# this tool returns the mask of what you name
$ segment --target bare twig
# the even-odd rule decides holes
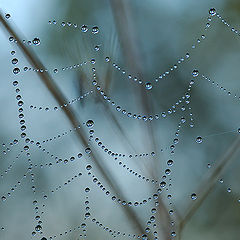
[[[18,45],[27,58],[30,63],[37,69],[45,69],[44,65],[41,62],[35,54],[28,48],[23,44],[19,36],[5,20],[2,14],[0,14],[0,21],[3,25],[9,34],[15,38],[18,44]],[[102,175],[111,187],[116,194],[123,199],[126,199],[120,189],[117,183],[111,173],[100,158],[101,157],[96,157],[94,151],[92,151],[92,157],[95,163]],[[65,102],[67,102],[65,97],[61,91],[58,87],[54,82],[50,75],[46,72],[41,73],[39,70],[37,73],[42,81],[53,96],[55,98],[59,105],[64,105]],[[77,128],[77,134],[78,138],[82,143],[84,147],[88,147],[88,143],[86,135],[81,127],[81,131],[77,126],[81,125],[81,123],[70,107],[62,109],[69,120],[73,127]],[[142,233],[144,232],[144,228],[141,225],[136,214],[132,208],[122,206],[123,208],[129,218],[132,222],[137,227],[139,232]]]
[[[181,233],[184,227],[189,220],[195,213],[201,205],[212,190],[219,177],[219,176],[223,171],[227,164],[233,159],[234,155],[236,155],[240,149],[240,137],[237,137],[233,144],[229,147],[229,149],[226,153],[218,163],[215,169],[212,173],[201,185],[199,189],[198,200],[192,206],[187,208],[188,209],[185,214],[180,223],[179,222],[178,231],[179,239],[181,239]]]
[[[110,2],[115,21],[118,32],[118,34],[124,55],[127,63],[133,71],[133,72],[137,73],[141,80],[143,76],[142,69],[143,63],[142,65],[141,59],[143,59],[140,54],[137,42],[136,32],[134,30],[133,23],[131,20],[131,14],[129,14],[130,8],[129,4],[128,6],[127,1],[119,0],[110,0]],[[152,111],[150,100],[147,95],[145,90],[141,85],[139,89],[139,94],[141,105],[146,113],[149,115]],[[165,238],[169,240],[170,234],[170,230],[169,226],[170,218],[166,207],[163,201],[159,200],[160,204],[160,208],[166,213],[165,216],[160,215],[161,219],[166,223],[165,234]],[[150,139],[151,145],[157,154],[157,144],[155,138],[155,134],[153,124],[152,122],[145,125],[146,126],[148,135]]]

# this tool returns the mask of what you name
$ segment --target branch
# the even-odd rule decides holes
[[[181,239],[181,233],[184,227],[189,220],[195,213],[202,204],[206,198],[212,190],[220,175],[223,171],[227,164],[233,159],[234,155],[236,155],[240,148],[240,137],[237,137],[233,144],[230,147],[226,153],[218,163],[215,169],[211,175],[202,183],[199,192],[198,190],[199,194],[200,192],[198,200],[190,207],[188,207],[188,210],[182,220],[179,224],[178,229],[179,235],[179,239]]]
[[[41,62],[35,54],[28,48],[23,44],[19,36],[11,27],[6,21],[2,14],[0,12],[0,21],[3,25],[9,34],[15,38],[19,47],[25,55],[28,60],[35,68],[40,69],[45,69],[44,65]],[[99,156],[97,158],[92,148],[92,157],[98,169],[115,193],[117,195],[122,199],[126,199],[121,191],[119,186],[118,186],[117,182],[111,174],[111,171],[109,171],[103,160],[101,160]],[[58,87],[54,82],[50,75],[46,72],[41,73],[39,70],[37,73],[42,81],[53,96],[55,98],[59,105],[64,105],[65,102],[67,102],[66,98]],[[83,130],[78,128],[79,124],[81,127],[82,125],[69,105],[68,109],[67,107],[62,109],[68,119],[73,127],[77,128],[76,132],[79,139],[82,143],[85,148],[88,147],[88,141],[86,135]],[[135,226],[137,226],[139,232],[142,233],[144,232],[144,228],[141,225],[136,214],[132,208],[126,207],[121,205],[132,223],[135,223]]]

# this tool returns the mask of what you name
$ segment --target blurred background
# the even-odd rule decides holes
[[[238,240],[240,233],[239,145],[239,100],[240,92],[239,71],[239,35],[233,32],[232,27],[238,30],[240,22],[240,3],[236,0],[189,0],[155,1],[120,0],[60,1],[0,0],[1,13],[3,17],[0,34],[1,50],[1,84],[0,91],[1,111],[0,212],[0,240],[21,239],[110,239],[114,238],[169,239],[196,240],[201,239]],[[134,119],[116,110],[116,106],[121,106],[121,110],[143,116],[154,116],[158,114],[161,118],[148,121]],[[113,107],[93,86],[93,66],[100,88],[117,104]],[[225,26],[215,14],[209,22],[209,8],[214,8],[231,26]],[[29,59],[19,43],[15,41],[17,35],[30,54]],[[16,36],[9,33],[3,25],[3,21],[16,32]],[[186,93],[190,94],[190,104],[185,103],[186,99],[181,99]],[[193,69],[199,70],[199,76],[194,78],[192,74]],[[151,82],[152,89],[146,90],[145,82]],[[68,101],[72,104],[62,108],[60,103]],[[201,74],[210,78],[215,84],[209,83]],[[33,70],[41,66],[43,74]],[[20,68],[18,75],[13,72],[14,68]],[[128,202],[135,203],[139,206],[128,206]],[[161,117],[161,112],[166,112],[167,118]],[[200,135],[203,142],[195,142]],[[176,113],[172,113],[173,105],[177,108]],[[168,167],[169,160],[173,160],[173,165]],[[190,93],[188,88],[191,80],[192,84]],[[205,30],[207,22],[212,25]],[[30,60],[36,60],[36,66]],[[151,179],[159,181],[153,184]],[[119,155],[111,156],[112,152]],[[139,79],[144,83],[138,84]],[[81,127],[76,131],[75,126]],[[97,179],[95,183],[93,174]],[[153,194],[158,193],[158,198]]]

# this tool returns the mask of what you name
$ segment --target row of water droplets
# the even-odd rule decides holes
[[[21,100],[21,96],[19,93],[16,97],[18,101],[19,110],[21,117],[19,116],[23,121],[20,122],[20,124],[24,126],[22,127],[21,125],[21,130],[24,132],[21,135],[22,139],[26,137],[25,133],[26,127],[24,124],[25,124],[25,120],[21,118],[25,118],[24,117],[22,108],[23,102],[19,100]],[[212,16],[217,15],[217,17],[221,19],[220,15],[215,13],[217,12],[213,9],[211,9],[209,13],[210,13]],[[151,83],[148,83],[147,82],[146,87],[149,91],[152,88]],[[35,229],[38,233],[41,230],[39,226],[41,225],[37,225],[35,228]],[[195,193],[194,192],[191,196],[192,199],[195,200],[197,198]],[[17,59],[13,59],[12,62],[14,65],[18,63],[18,61]],[[16,69],[13,70],[14,74],[18,74],[20,70]],[[226,21],[222,19],[222,22],[229,27],[231,26],[226,22]],[[231,29],[234,33],[239,34],[238,31],[233,28]],[[198,71],[196,69],[194,74],[194,72],[193,71],[193,76],[196,75],[198,75]],[[25,147],[25,150],[29,151],[29,147],[27,144]],[[35,41],[35,43],[33,42],[34,45],[38,45],[40,44],[40,42],[37,44],[38,41]],[[62,26],[71,26],[71,25],[67,23],[66,25],[62,24]],[[20,90],[17,87],[16,91],[18,94]],[[14,86],[17,86],[17,84],[15,80],[14,82]],[[200,137],[198,140],[199,144],[201,142]],[[84,30],[84,31],[81,29],[83,32],[87,32],[87,30]],[[145,236],[142,236],[143,239],[146,239]],[[43,237],[42,240],[44,240],[47,238]],[[35,191],[34,187],[33,189],[33,193]],[[54,22],[53,20],[53,24],[55,24]],[[13,53],[12,51],[12,55],[14,55]],[[144,116],[143,119],[144,120],[145,120]],[[33,179],[32,177],[32,181],[34,181]],[[171,234],[174,235],[174,233]],[[84,27],[83,29],[85,29]],[[149,120],[151,120],[150,118]],[[38,218],[37,220],[39,220]],[[6,17],[7,19],[7,16]],[[163,187],[163,184],[162,185]]]

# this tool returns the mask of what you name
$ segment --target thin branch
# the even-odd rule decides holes
[[[122,48],[124,56],[128,65],[133,71],[133,72],[137,73],[141,80],[143,77],[142,69],[144,65],[141,61],[142,57],[140,55],[135,29],[131,18],[131,14],[129,14],[130,6],[126,4],[129,1],[117,0],[109,0],[110,2],[112,11],[114,16],[115,22],[118,32],[118,34]],[[150,104],[150,100],[143,86],[138,86],[138,91],[141,104],[142,105],[145,113],[146,112],[149,116],[152,111],[152,104]],[[154,150],[157,154],[157,145],[155,137],[154,124],[155,123],[151,122],[146,124],[147,132]],[[170,223],[170,217],[167,209],[163,201],[159,198],[160,206],[165,213],[166,213],[164,217],[161,213],[160,215],[161,219],[166,223]],[[165,224],[169,226],[165,230],[165,238],[168,239],[170,238],[170,224]]]
[[[233,144],[230,147],[226,153],[218,163],[215,169],[211,175],[201,184],[199,192],[199,196],[196,202],[190,207],[188,207],[188,210],[180,223],[179,222],[178,230],[179,234],[179,239],[181,239],[181,233],[184,227],[189,220],[195,213],[202,204],[206,198],[212,190],[220,175],[229,162],[230,162],[240,149],[240,137],[237,137]]]
[[[37,69],[45,69],[44,65],[41,62],[35,54],[28,48],[23,44],[19,36],[6,21],[2,14],[0,14],[0,21],[3,25],[9,34],[15,38],[18,45],[27,58],[30,63]],[[108,183],[115,193],[117,195],[123,199],[126,199],[123,194],[114,178],[111,173],[105,165],[103,161],[99,159],[101,158],[96,156],[93,150],[92,152],[92,157],[95,163],[102,175]],[[54,82],[50,75],[46,72],[41,73],[39,70],[37,73],[42,81],[53,96],[55,98],[59,105],[64,105],[65,102],[67,102],[66,98],[58,87]],[[85,148],[88,147],[88,143],[86,135],[83,130],[78,128],[77,126],[82,125],[72,110],[70,106],[62,109],[69,120],[72,126],[78,130],[76,132],[79,139],[83,144]],[[135,212],[132,208],[126,207],[121,205],[132,223],[137,227],[139,232],[142,233],[144,232],[144,229],[140,223],[137,216]]]

